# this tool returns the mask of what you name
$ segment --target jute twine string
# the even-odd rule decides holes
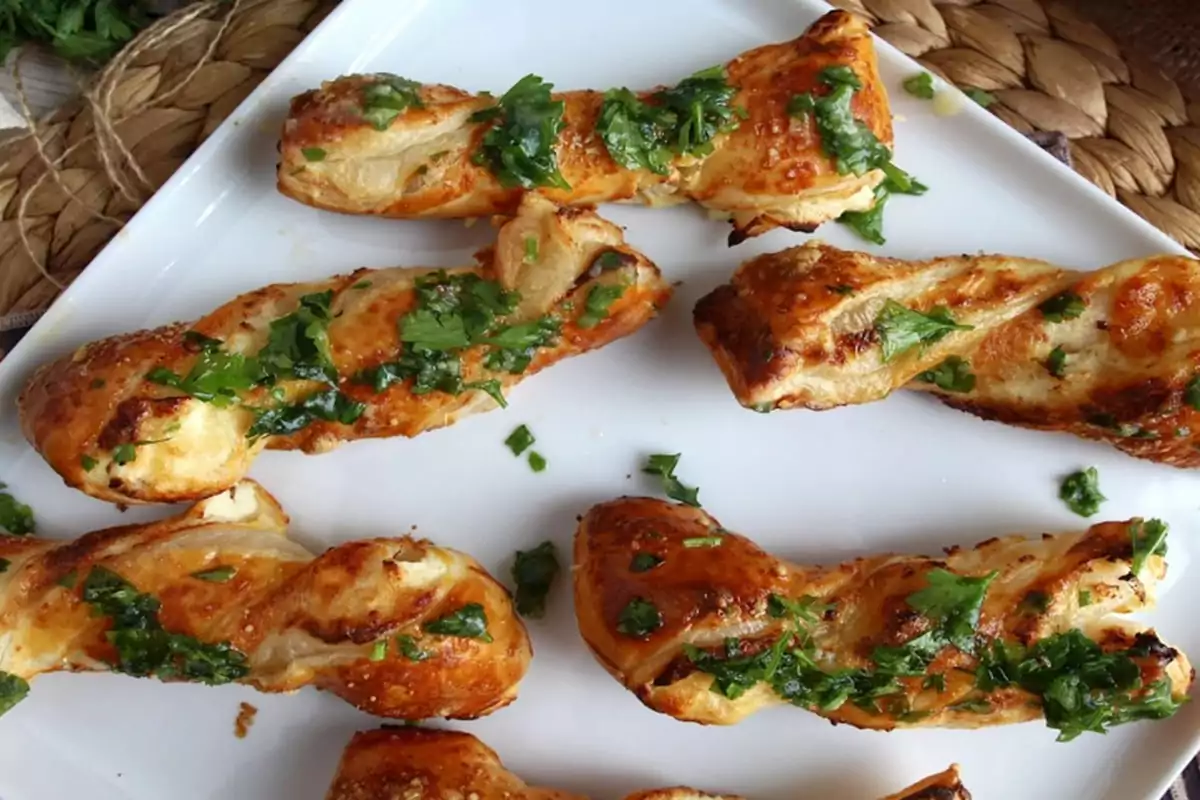
[[[80,99],[35,125],[30,133],[0,142],[0,330],[27,325],[76,275],[196,147],[333,6],[337,0],[201,0],[149,27],[94,78]],[[1105,32],[1076,13],[1077,0],[834,0],[836,4],[866,16],[881,36],[958,86],[983,88],[999,98],[990,111],[1022,132],[1060,132],[1068,136],[1075,170],[1185,245],[1200,252],[1200,98],[1189,104],[1173,80],[1121,50]]]

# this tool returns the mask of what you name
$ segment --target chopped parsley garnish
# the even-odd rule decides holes
[[[27,696],[30,687],[26,680],[8,672],[0,671],[0,716],[9,711]]]
[[[1107,499],[1099,490],[1098,481],[1098,470],[1094,467],[1090,467],[1084,470],[1077,471],[1064,478],[1060,487],[1059,496],[1073,512],[1084,517],[1094,516],[1098,511],[1101,503]]]
[[[1038,590],[1031,590],[1025,594],[1021,601],[1019,606],[1020,610],[1032,613],[1043,613],[1047,611],[1051,603],[1051,598],[1046,592]]]
[[[888,300],[875,319],[874,326],[882,345],[882,358],[885,363],[915,347],[924,347],[939,341],[951,332],[961,330],[973,330],[973,326],[956,324],[948,309],[939,306],[926,313],[911,310],[893,300]]]
[[[521,424],[507,437],[504,443],[510,450],[514,456],[519,456],[535,443],[535,438],[526,425]]]
[[[191,574],[191,577],[201,580],[214,583],[223,583],[227,582],[235,576],[237,572],[236,567],[225,565],[198,571]]]
[[[618,618],[617,631],[625,635],[634,638],[644,639],[648,637],[655,631],[662,627],[663,621],[661,614],[655,605],[640,596],[631,600],[621,611]]]
[[[270,383],[289,378],[313,380],[336,385],[337,375],[333,363],[328,334],[328,326],[332,319],[331,305],[333,298],[333,290],[300,296],[296,310],[271,322],[267,344],[257,353],[256,362],[261,374],[254,376],[256,383]]]
[[[364,86],[362,94],[362,118],[381,131],[386,130],[394,119],[408,108],[423,108],[423,103],[418,92],[420,83],[388,73],[378,73],[374,82]]]
[[[526,618],[540,618],[544,616],[547,596],[560,568],[553,543],[548,540],[529,551],[517,551],[512,569],[512,577],[516,585],[515,602],[518,613]]]
[[[1200,374],[1196,374],[1186,385],[1184,391],[1184,402],[1195,410],[1200,411]]]
[[[963,89],[964,94],[980,106],[987,108],[996,102],[996,97],[990,93],[981,89],[973,87],[967,87]]]
[[[185,377],[163,367],[156,367],[144,376],[150,382],[174,388],[196,398],[220,407],[226,407],[239,401],[239,392],[252,388],[260,377],[257,363],[240,354],[224,352],[216,348],[205,348]]]
[[[638,552],[632,557],[630,565],[630,571],[637,573],[648,571],[658,566],[664,562],[663,558],[657,555],[646,552]]]
[[[703,156],[712,152],[715,137],[736,128],[745,111],[730,104],[737,91],[728,84],[725,68],[717,66],[695,73],[672,88],[659,91],[643,101],[627,88],[612,89],[606,92],[597,123],[597,131],[614,161],[628,169],[646,169],[661,175],[669,174],[671,161],[675,155]]]
[[[420,648],[413,636],[404,634],[395,637],[401,653],[404,657],[411,661],[418,662],[426,660],[430,657],[430,653]]]
[[[853,295],[856,289],[852,286],[847,284],[839,284],[837,285],[830,285],[826,286],[826,289],[831,292],[839,295],[846,296]]]
[[[324,149],[317,147],[311,147],[309,148],[302,148],[301,152],[306,161],[311,162],[320,162],[324,160],[326,156],[326,152]]]
[[[970,370],[969,362],[957,356],[950,356],[935,368],[923,372],[918,375],[918,380],[933,384],[946,391],[960,393],[968,393],[974,390],[976,382],[976,377]]]
[[[1088,590],[1080,590],[1078,593],[1078,605],[1081,607],[1086,607],[1092,603],[1092,593]]]
[[[371,287],[373,284],[373,282],[369,280],[363,280],[357,282],[351,286],[351,289],[360,290],[364,290]]]
[[[388,640],[378,640],[373,644],[372,649],[368,657],[370,661],[376,662],[384,660],[386,657],[388,649]]]
[[[526,263],[536,263],[539,256],[539,248],[538,239],[534,236],[526,236],[524,240],[524,254],[523,261]]]
[[[537,349],[553,344],[562,325],[555,317],[547,316],[533,321],[509,325],[502,322],[502,317],[513,312],[520,301],[520,293],[505,291],[498,282],[484,279],[472,273],[449,273],[439,271],[418,278],[415,283],[416,306],[399,320],[400,339],[406,344],[398,359],[361,372],[354,379],[382,392],[394,383],[411,380],[410,391],[417,396],[436,391],[456,395],[469,388],[485,391],[502,406],[506,406],[498,379],[464,381],[461,353],[469,347],[486,346],[488,350],[482,365],[490,371],[520,374],[529,366]]]
[[[56,581],[58,585],[69,590],[73,590],[78,582],[78,574],[77,570],[73,569],[66,573]]]
[[[1065,374],[1067,355],[1061,346],[1057,346],[1050,351],[1045,362],[1045,366],[1048,372],[1053,376],[1059,378],[1063,378]]]
[[[836,220],[853,230],[866,240],[881,245],[887,242],[883,234],[883,212],[889,198],[894,194],[922,195],[928,190],[926,186],[890,163],[882,167],[887,177],[873,189],[875,203],[870,209],[863,211],[846,211]]]
[[[546,458],[536,451],[530,451],[528,458],[528,463],[531,470],[536,473],[541,473],[546,469],[547,463]]]
[[[133,462],[136,458],[136,447],[135,443],[127,443],[118,444],[112,451],[112,461],[116,464],[120,466]]]
[[[588,329],[595,327],[607,317],[609,309],[614,302],[622,296],[626,287],[622,284],[615,283],[611,284],[597,284],[591,288],[586,298],[584,311],[576,320],[577,327]]]
[[[564,101],[551,99],[551,85],[535,75],[526,75],[500,97],[497,104],[473,114],[470,121],[476,122],[496,119],[495,124],[484,134],[479,150],[471,157],[474,164],[487,166],[504,188],[522,187],[528,189],[544,186],[566,189],[571,188],[559,171],[555,145],[563,127]]]
[[[211,644],[202,642],[191,636],[165,631],[159,619],[160,602],[152,596],[138,591],[134,585],[107,568],[97,566],[92,568],[83,584],[82,599],[92,606],[95,614],[110,617],[111,627],[105,636],[117,651],[117,661],[111,665],[114,670],[139,677],[154,676],[164,680],[179,679],[217,685],[241,679],[249,673],[246,656],[226,642]]]
[[[723,537],[719,535],[713,536],[687,538],[682,540],[682,545],[687,549],[719,547],[723,541]]]
[[[0,492],[0,531],[9,535],[22,536],[34,533],[36,529],[36,525],[33,512],[30,506],[20,502],[8,492]],[[6,488],[6,484],[0,483],[0,489]]]
[[[1135,576],[1139,575],[1147,559],[1153,555],[1165,556],[1167,552],[1166,538],[1170,527],[1159,519],[1144,520],[1136,518],[1129,523],[1129,530],[1132,546],[1131,571]]]
[[[297,403],[266,409],[255,409],[256,419],[247,433],[248,438],[270,435],[287,435],[300,431],[319,420],[344,424],[351,424],[358,420],[367,408],[365,404],[353,400],[336,388],[330,388],[309,395]]]
[[[950,710],[962,711],[972,713],[988,713],[992,711],[992,704],[985,698],[971,698],[949,706]]]
[[[80,459],[80,465],[85,471],[90,472],[97,464],[96,459],[89,455],[84,454]]]
[[[699,488],[686,486],[675,475],[675,469],[682,454],[655,454],[649,456],[642,472],[646,474],[657,475],[661,477],[664,491],[670,499],[695,507],[699,507],[698,494]]]
[[[927,72],[921,72],[904,80],[903,85],[904,90],[909,94],[920,99],[933,99],[935,93],[931,74]]]
[[[1142,719],[1161,719],[1173,715],[1182,704],[1171,696],[1171,682],[1165,678],[1143,687],[1140,668],[1131,656],[1137,655],[1137,648],[1107,652],[1076,628],[1044,638],[1027,649],[1015,644],[996,641],[982,655],[977,672],[977,685],[983,692],[1015,685],[1039,697],[1048,727],[1059,730],[1059,742],[1070,741],[1084,732],[1102,733],[1114,726]]]
[[[478,603],[469,603],[457,610],[430,622],[424,623],[422,627],[425,632],[442,635],[476,639],[490,644],[493,640],[487,629],[487,619],[485,611],[482,605]]]
[[[11,565],[11,561],[4,558],[0,558],[0,574],[6,572]]]
[[[933,673],[926,676],[922,683],[922,688],[927,690],[931,689],[940,693],[946,690],[945,675],[942,673]]]
[[[1053,323],[1059,323],[1079,317],[1086,308],[1086,304],[1080,295],[1070,291],[1065,291],[1048,299],[1042,303],[1038,307],[1046,321]]]

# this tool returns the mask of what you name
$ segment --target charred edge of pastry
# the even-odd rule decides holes
[[[752,408],[756,389],[770,386],[789,373],[796,362],[796,356],[777,340],[769,323],[750,307],[732,284],[723,284],[700,299],[693,310],[693,322],[699,336],[710,349],[738,402]]]

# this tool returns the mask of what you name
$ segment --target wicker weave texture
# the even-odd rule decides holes
[[[21,326],[45,308],[183,161],[338,0],[202,0],[149,28],[99,75],[81,102],[60,110],[35,130],[0,145],[0,330]],[[1160,71],[1121,53],[1111,38],[1060,0],[956,0],[938,5],[928,0],[834,0],[836,4],[866,16],[884,38],[957,86],[986,89],[1000,99],[990,110],[1020,131],[1060,131],[1070,138],[1075,169],[1186,246],[1200,252],[1200,102],[1188,104],[1178,85]]]

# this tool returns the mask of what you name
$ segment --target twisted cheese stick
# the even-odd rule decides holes
[[[132,644],[124,653],[107,632],[130,628],[85,600],[98,575],[117,575],[136,590],[161,602],[156,618],[166,632],[213,649],[224,643],[233,648],[223,678],[205,677],[201,659],[182,669],[174,656],[152,671],[163,679],[189,676],[217,683],[232,678],[266,692],[289,692],[309,685],[327,690],[372,715],[410,719],[430,717],[475,718],[512,702],[531,657],[530,642],[504,588],[467,555],[407,537],[346,542],[315,556],[286,537],[287,517],[269,494],[253,481],[244,482],[161,522],[100,530],[70,542],[0,536],[0,557],[11,563],[0,576],[0,671],[25,680],[55,670],[115,670],[140,673],[130,655],[155,651]],[[424,627],[475,604],[486,618],[487,639],[429,633]],[[410,635],[420,661],[409,658],[394,639]]]
[[[693,315],[697,331],[713,353],[740,404],[759,410],[799,407],[817,409],[875,401],[901,386],[935,392],[945,403],[988,419],[1041,430],[1065,431],[1112,444],[1128,454],[1181,467],[1200,465],[1200,262],[1175,255],[1119,262],[1092,273],[1071,272],[1040,261],[1002,256],[955,256],[911,263],[812,243],[750,260],[737,270],[731,281],[698,301]],[[879,320],[894,305],[927,314],[943,307],[957,324],[970,326],[885,358]],[[932,382],[926,371],[956,365],[974,377],[949,387]]]
[[[655,206],[691,201],[732,215],[731,244],[779,226],[808,231],[848,210],[867,210],[874,205],[873,189],[885,176],[876,168],[861,175],[839,174],[835,161],[825,154],[814,122],[793,119],[786,110],[793,96],[820,88],[819,73],[829,66],[851,67],[862,86],[854,96],[854,114],[884,145],[892,146],[890,110],[865,21],[845,12],[833,10],[797,39],[751,50],[727,64],[728,83],[739,91],[731,102],[748,113],[734,131],[716,136],[710,155],[674,157],[667,174],[625,168],[613,160],[596,130],[604,93],[578,90],[553,96],[565,102],[564,128],[557,138],[557,164],[570,189],[542,188],[537,190],[559,203],[584,204],[611,201],[636,201]],[[503,187],[486,165],[472,161],[493,122],[472,121],[472,115],[492,106],[496,100],[443,85],[427,84],[418,89],[422,107],[409,107],[380,130],[363,115],[367,92],[380,76],[350,76],[337,79],[294,99],[281,141],[278,186],[282,193],[312,206],[344,212],[399,217],[472,217],[513,211],[524,190]]]
[[[497,754],[474,736],[461,732],[406,727],[381,729],[356,733],[344,751],[326,800],[382,800],[386,798],[471,798],[477,800],[585,800],[580,796],[552,789],[530,786],[504,767]],[[960,782],[956,765],[883,800],[970,800],[970,795]],[[684,787],[644,790],[630,795],[624,800],[743,800],[733,795],[715,795]]]
[[[496,247],[482,253],[480,266],[451,271],[453,276],[478,275],[520,295],[520,303],[505,321],[513,326],[549,317],[561,321],[561,331],[550,344],[537,348],[525,370],[492,369],[484,355],[494,348],[474,344],[461,355],[465,391],[417,390],[411,378],[381,389],[355,376],[408,355],[413,347],[400,341],[400,327],[416,306],[414,282],[440,273],[429,269],[362,270],[316,283],[272,285],[235,299],[200,320],[101,340],[39,369],[19,397],[19,414],[26,437],[68,484],[100,499],[124,503],[192,501],[222,491],[243,477],[262,448],[327,452],[342,441],[371,437],[412,436],[496,406],[492,395],[469,387],[486,379],[506,388],[559,360],[605,345],[642,327],[668,298],[671,291],[652,262],[626,245],[620,230],[588,210],[562,208],[531,194],[515,218],[501,226]],[[201,361],[201,352],[188,341],[193,331],[220,342],[222,351],[251,358],[274,338],[273,323],[296,311],[304,297],[332,291],[327,338],[341,396],[364,406],[353,422],[319,419],[293,433],[254,436],[255,411],[301,401],[328,391],[318,380],[286,379],[241,390],[238,402],[221,406],[146,379],[155,368],[187,376]],[[617,290],[602,316],[591,312],[593,292]]]
[[[969,550],[950,548],[945,557],[878,555],[830,567],[793,565],[766,554],[749,540],[722,528],[702,510],[646,498],[623,498],[593,507],[580,522],[575,541],[575,603],[580,632],[602,665],[650,708],[680,719],[713,724],[734,724],[760,708],[788,701],[764,675],[773,659],[764,659],[737,692],[715,691],[714,669],[750,661],[782,641],[781,659],[796,646],[812,644],[812,669],[801,666],[791,701],[834,721],[864,728],[979,727],[1041,718],[1044,707],[1039,696],[1012,684],[988,690],[976,682],[979,658],[953,645],[935,643],[923,668],[888,685],[876,648],[904,648],[937,628],[932,618],[917,612],[908,599],[934,583],[929,574],[945,569],[956,576],[995,576],[987,588],[973,636],[982,654],[996,641],[1026,647],[1076,628],[1107,652],[1123,651],[1140,670],[1141,686],[1129,701],[1147,700],[1162,681],[1168,682],[1164,706],[1185,697],[1194,675],[1186,656],[1164,645],[1152,630],[1111,617],[1151,607],[1155,583],[1165,575],[1166,561],[1151,554],[1136,577],[1131,572],[1131,523],[1100,523],[1081,533],[992,539]],[[799,630],[780,600],[814,609]],[[955,600],[957,589],[952,587],[941,600]]]

